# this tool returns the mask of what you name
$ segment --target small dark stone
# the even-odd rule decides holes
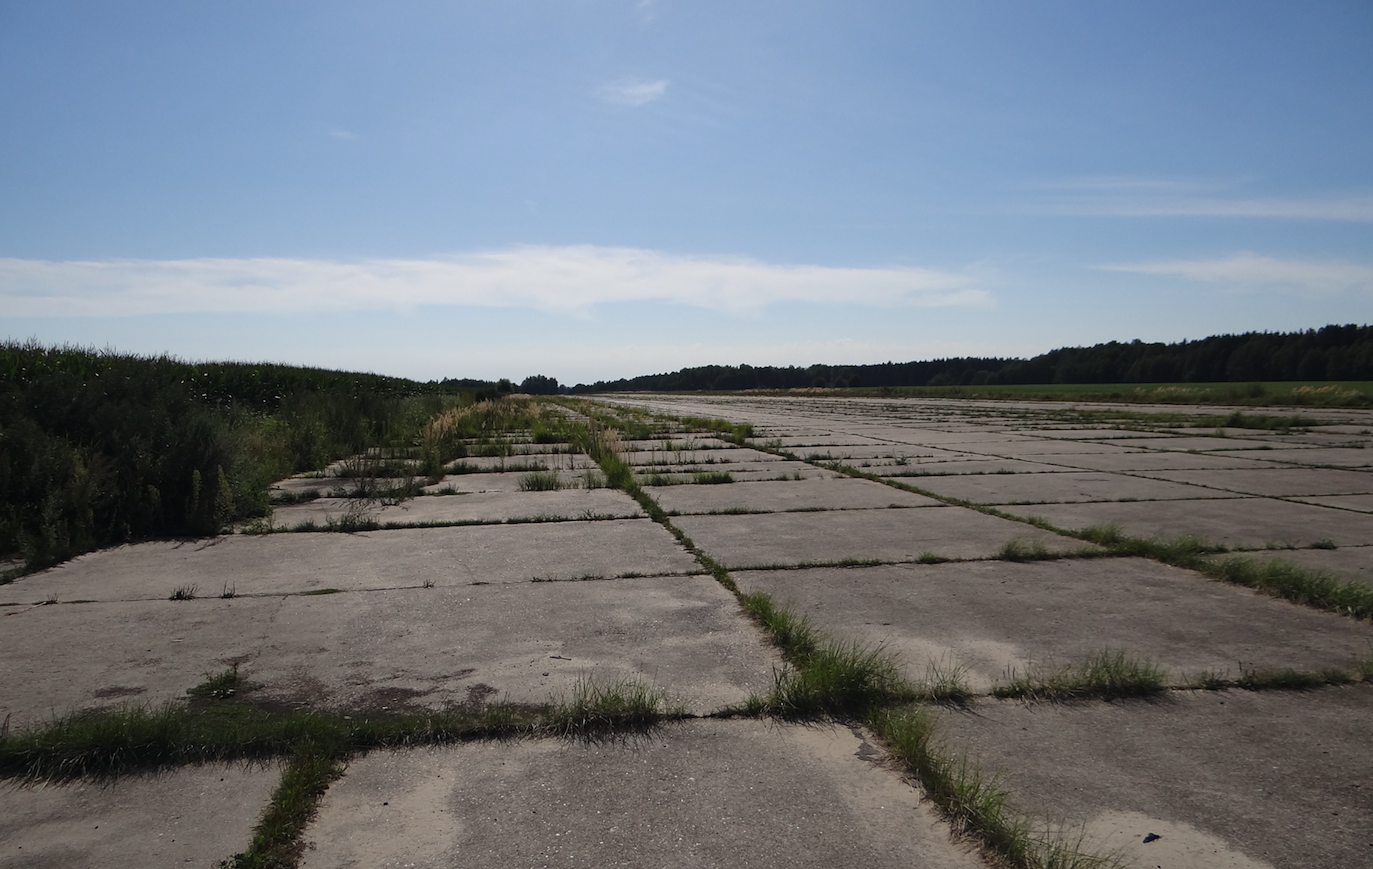
[[[1143,843],[1149,843],[1162,838],[1161,836],[1153,833],[1148,833],[1143,839]]]

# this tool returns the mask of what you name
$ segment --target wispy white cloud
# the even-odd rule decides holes
[[[1373,292],[1373,266],[1339,261],[1286,260],[1249,252],[1243,252],[1228,257],[1204,260],[1171,260],[1098,266],[1105,270],[1181,278],[1186,280],[1225,285],[1239,289],[1284,289],[1326,295],[1355,291]]]
[[[13,317],[115,316],[195,312],[246,312],[279,313],[410,308],[423,305],[531,308],[579,313],[607,303],[657,301],[737,313],[753,312],[767,305],[790,302],[831,303],[877,306],[986,306],[992,297],[965,274],[906,267],[854,268],[774,264],[741,258],[690,257],[632,248],[530,246],[433,259],[375,259],[350,262],[278,258],[157,260],[51,261],[0,258],[0,310]]]
[[[1076,216],[1157,217],[1223,217],[1373,222],[1373,194],[1302,197],[1256,197],[1242,195],[1238,189],[1246,185],[1240,181],[1134,177],[1130,176],[1102,176],[1061,180],[1036,186],[1037,200],[1030,208],[1032,212]]]
[[[333,138],[350,141],[360,139],[359,135],[353,132],[344,129],[336,128],[328,131],[326,135]]]
[[[650,81],[637,79],[623,79],[602,86],[598,91],[600,98],[606,102],[617,105],[636,107],[644,105],[659,99],[666,95],[669,82],[664,79]]]

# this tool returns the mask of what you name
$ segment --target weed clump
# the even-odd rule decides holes
[[[607,730],[645,730],[657,724],[665,717],[680,717],[685,711],[679,707],[669,707],[664,693],[657,688],[628,679],[603,684],[587,679],[578,679],[569,697],[559,697],[550,701],[542,726],[547,732],[562,736],[584,735]]]
[[[545,491],[554,491],[565,488],[557,471],[534,471],[521,476],[518,481],[518,490],[524,492]]]
[[[1103,651],[1078,664],[1055,669],[1042,666],[1030,666],[1022,676],[1014,671],[1009,672],[1009,682],[993,689],[994,696],[1035,701],[1062,701],[1092,699],[1114,699],[1155,695],[1165,690],[1165,673],[1152,663],[1133,660],[1122,651]]]
[[[1273,596],[1359,618],[1373,618],[1373,587],[1357,581],[1344,581],[1324,572],[1311,570],[1281,559],[1274,559],[1264,562],[1242,557],[1233,557],[1205,565],[1202,570],[1215,578],[1261,590]]]

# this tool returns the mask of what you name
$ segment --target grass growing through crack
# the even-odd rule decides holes
[[[1313,570],[1279,559],[1262,562],[1247,558],[1233,557],[1203,565],[1200,569],[1205,573],[1219,579],[1257,589],[1276,597],[1358,618],[1373,618],[1373,587],[1357,581],[1344,581],[1326,573]]]
[[[993,688],[993,696],[1036,701],[1059,701],[1093,699],[1113,699],[1151,696],[1166,691],[1165,672],[1151,663],[1134,660],[1121,651],[1108,651],[1095,654],[1083,662],[1058,668],[1031,665],[1023,675],[1011,670],[1008,683]]]
[[[222,700],[227,699],[244,690],[247,686],[247,682],[239,672],[239,666],[236,662],[229,668],[217,674],[212,675],[206,672],[206,681],[187,690],[188,696],[198,699],[207,700]]]
[[[735,482],[734,478],[730,472],[714,471],[710,472],[701,472],[693,473],[692,483],[709,485],[714,484],[726,484]]]
[[[1213,578],[1252,588],[1297,603],[1357,618],[1373,618],[1373,586],[1355,580],[1345,581],[1322,571],[1314,570],[1280,559],[1261,561],[1249,557],[1235,556],[1219,559],[1213,557],[1226,551],[1225,547],[1209,544],[1196,537],[1185,537],[1170,541],[1132,537],[1123,534],[1117,526],[1107,525],[1082,529],[1076,536],[1107,548],[1112,554],[1148,557],[1172,565],[1195,570]]]
[[[1040,540],[1027,541],[1021,538],[1014,538],[1003,545],[993,557],[1000,560],[1015,562],[1021,562],[1052,559],[1056,557]]]
[[[534,471],[522,475],[518,481],[519,491],[525,492],[561,490],[564,486],[557,471]]]
[[[541,724],[546,732],[564,736],[581,735],[613,729],[618,731],[647,729],[668,718],[685,716],[684,707],[667,705],[665,694],[657,688],[632,680],[621,680],[607,684],[581,679],[574,685],[570,697],[554,699]]]
[[[0,777],[31,781],[107,779],[198,763],[285,759],[282,777],[257,825],[250,848],[220,865],[232,869],[287,869],[297,864],[302,852],[301,835],[317,810],[318,799],[339,775],[348,758],[371,749],[526,736],[592,736],[600,733],[639,732],[686,713],[666,703],[662,691],[627,679],[603,685],[591,680],[578,681],[569,698],[554,698],[541,707],[501,703],[404,713],[287,712],[242,701],[248,683],[236,665],[187,690],[191,702],[103,709],[72,715],[14,734],[0,734]]]
[[[734,593],[745,610],[764,628],[789,664],[775,673],[774,689],[765,697],[751,697],[743,711],[758,715],[769,713],[797,717],[865,718],[881,738],[899,748],[893,752],[928,789],[932,798],[960,830],[978,839],[985,850],[1014,865],[1047,869],[1098,869],[1114,862],[1079,853],[1074,842],[1060,838],[1032,835],[1030,821],[1006,807],[1006,792],[966,761],[957,761],[932,742],[933,720],[927,710],[894,708],[913,699],[931,699],[957,703],[969,696],[962,669],[931,667],[922,690],[903,681],[893,659],[881,650],[829,640],[807,619],[780,607],[765,593],[742,594],[728,570],[696,546],[631,478],[625,488],[653,520],[664,526],[722,586]],[[944,560],[930,554],[922,560],[932,564]],[[607,459],[600,457],[601,468],[607,468]]]
[[[867,723],[886,745],[889,751],[913,773],[929,798],[950,821],[958,833],[971,836],[1000,861],[1032,869],[1107,869],[1118,865],[1116,860],[1081,853],[1079,840],[1050,833],[1039,834],[1031,820],[1009,806],[1009,792],[998,777],[984,772],[965,755],[954,755],[937,740],[937,726],[930,708],[918,706],[876,709],[867,716]]]

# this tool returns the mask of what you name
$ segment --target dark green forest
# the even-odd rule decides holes
[[[808,367],[734,366],[708,366],[573,387],[573,393],[629,391],[699,391],[765,389],[928,386],[972,386],[1019,384],[1207,383],[1318,380],[1373,380],[1373,326],[1331,325],[1320,329],[1287,333],[1255,332],[1174,343],[1112,342],[1086,347],[1059,348],[1032,358],[958,358],[866,365],[813,365]]]
[[[232,521],[267,515],[269,483],[297,472],[321,468],[331,460],[373,447],[410,447],[424,422],[446,409],[474,398],[453,384],[423,383],[398,378],[274,364],[202,363],[7,342],[0,345],[0,559],[22,559],[30,570],[101,546],[154,537],[196,536],[217,532]]]

